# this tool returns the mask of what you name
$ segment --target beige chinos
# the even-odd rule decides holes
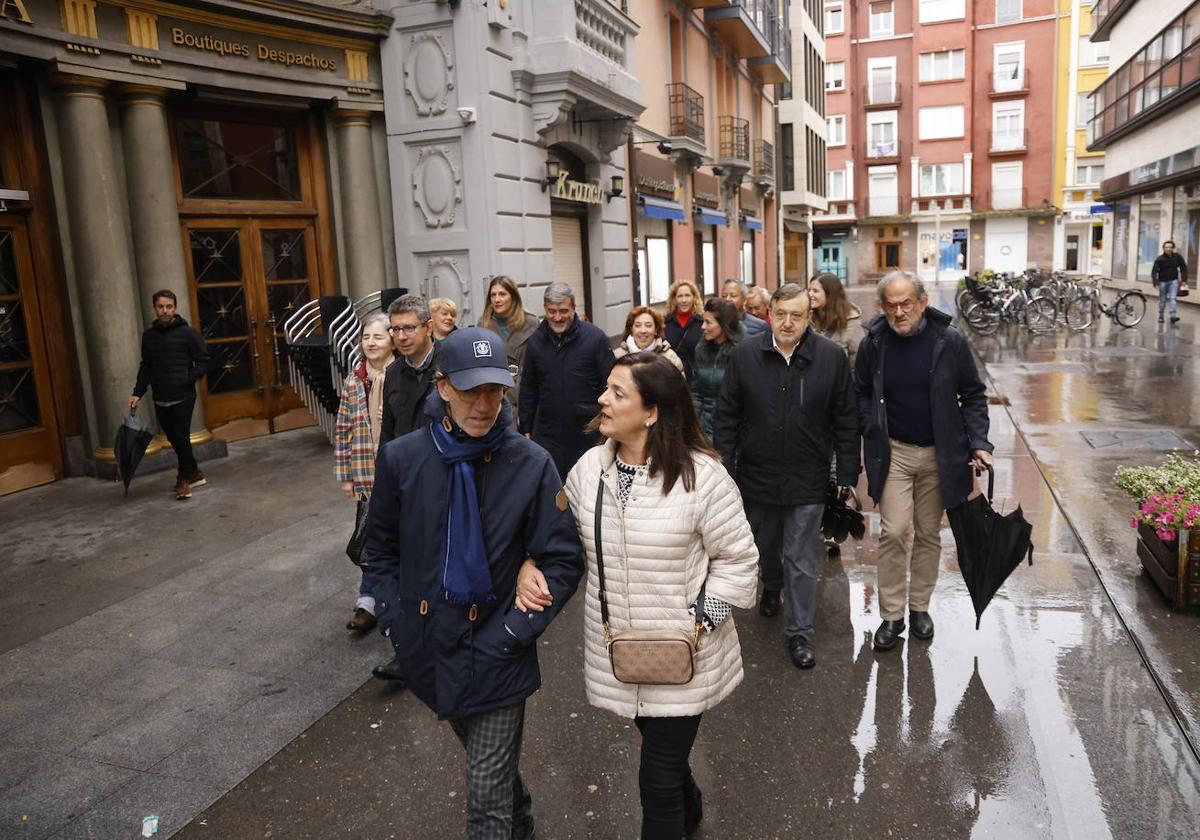
[[[910,610],[926,612],[937,580],[941,550],[940,527],[943,511],[935,446],[924,447],[891,440],[891,460],[880,501],[881,535],[877,571],[881,619],[895,622],[904,618],[906,599]],[[907,548],[908,536],[915,530],[910,565]]]

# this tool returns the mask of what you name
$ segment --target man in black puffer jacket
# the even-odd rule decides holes
[[[154,293],[152,301],[157,319],[143,334],[141,342],[141,361],[134,390],[129,402],[130,411],[135,411],[148,388],[152,390],[156,413],[161,427],[178,457],[178,470],[175,489],[177,499],[191,498],[191,488],[205,484],[206,480],[194,457],[190,439],[191,418],[196,399],[195,382],[206,374],[209,353],[203,340],[176,311],[177,299],[174,292],[165,289]]]

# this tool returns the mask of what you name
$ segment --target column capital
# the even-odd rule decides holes
[[[168,92],[167,88],[158,86],[141,84],[122,84],[117,89],[120,95],[122,103],[126,105],[152,105],[165,108],[165,99]]]
[[[335,125],[342,126],[361,125],[366,126],[370,126],[373,112],[365,109],[336,109],[331,112],[332,119]]]
[[[79,97],[103,99],[105,90],[110,86],[110,82],[105,79],[89,76],[73,74],[56,73],[51,75],[50,82],[62,97]]]

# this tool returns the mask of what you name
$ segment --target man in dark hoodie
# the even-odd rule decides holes
[[[152,300],[157,319],[144,331],[141,342],[141,361],[134,390],[129,402],[129,410],[135,412],[148,387],[152,390],[156,414],[161,427],[177,456],[178,470],[175,486],[176,497],[181,500],[191,498],[191,489],[207,483],[194,457],[190,437],[191,418],[196,401],[195,382],[206,374],[209,354],[205,343],[196,331],[176,312],[177,298],[173,291],[165,289],[153,293]]]

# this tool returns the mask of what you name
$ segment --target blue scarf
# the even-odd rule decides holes
[[[470,605],[495,599],[478,503],[473,462],[491,452],[499,445],[508,425],[502,416],[488,434],[480,438],[460,437],[446,430],[440,421],[430,425],[432,437],[443,463],[451,468],[450,478],[442,589],[445,598],[455,604]]]

